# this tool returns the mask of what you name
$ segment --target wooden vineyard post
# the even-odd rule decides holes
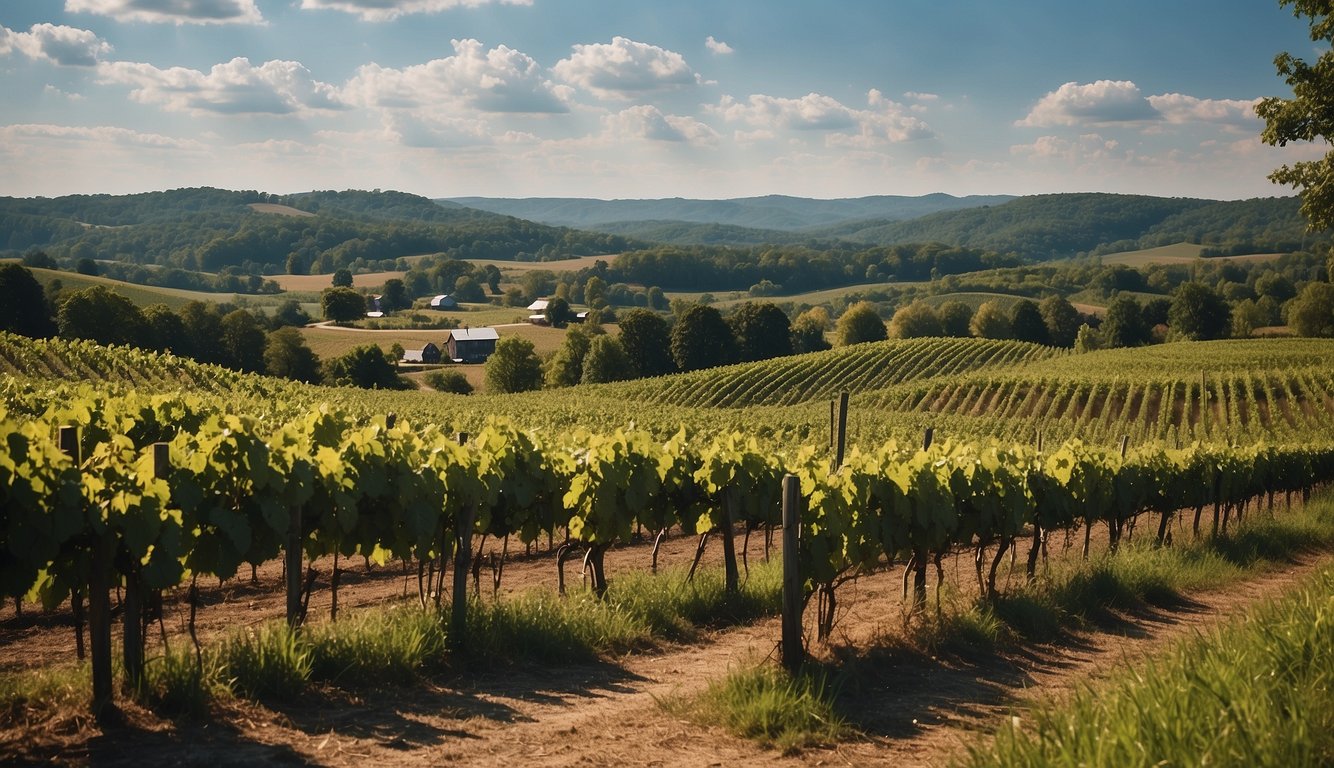
[[[110,574],[113,553],[111,549],[112,540],[106,532],[101,535],[91,534],[91,560],[87,587],[89,642],[92,667],[92,713],[100,722],[114,710],[113,699],[114,695],[112,669],[110,587]],[[60,447],[73,461],[77,467],[81,461],[77,426],[60,427],[59,436]]]
[[[924,451],[929,450],[933,442],[934,434],[934,428],[929,426],[925,428],[923,439],[922,450]]]
[[[452,646],[457,649],[463,645],[466,631],[467,607],[467,584],[470,567],[472,534],[476,511],[472,505],[467,505],[456,520],[456,540],[452,592],[450,632],[449,639]],[[461,432],[458,436],[459,445],[467,444],[469,435]]]
[[[846,444],[846,431],[849,397],[848,391],[842,391],[839,396],[837,403],[837,419],[835,425],[835,460],[834,465],[836,469],[842,465],[845,454]]]
[[[784,667],[794,674],[804,663],[804,647],[802,641],[802,592],[803,582],[799,567],[799,480],[794,475],[788,474],[783,477],[782,484],[783,566],[781,661]]]
[[[290,510],[289,526],[285,551],[286,601],[286,621],[289,627],[296,628],[302,622],[302,574],[303,554],[302,549],[303,533],[302,507],[296,506]]]

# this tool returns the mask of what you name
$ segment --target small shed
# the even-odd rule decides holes
[[[430,300],[430,308],[438,310],[448,310],[457,308],[457,302],[451,295],[437,295]]]
[[[466,328],[450,330],[447,342],[447,352],[451,360],[465,363],[484,362],[495,350],[499,336],[497,331],[493,328]]]
[[[530,312],[535,314],[540,313],[545,313],[546,310],[549,304],[549,300],[545,298],[540,298],[531,303],[527,308]]]
[[[432,343],[427,343],[424,348],[419,349],[405,350],[402,359],[404,363],[414,363],[429,364],[440,363],[442,356],[442,351],[438,346]]]

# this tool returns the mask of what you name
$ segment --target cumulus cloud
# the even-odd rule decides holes
[[[300,8],[308,10],[333,10],[358,15],[362,20],[377,22],[393,20],[405,14],[436,13],[458,7],[472,8],[491,3],[499,3],[511,5],[531,5],[533,0],[302,0]]]
[[[566,82],[580,86],[602,99],[624,99],[639,93],[694,85],[700,80],[681,54],[658,47],[618,36],[609,44],[577,44],[571,57],[559,61],[553,68],[556,75]]]
[[[772,133],[777,130],[830,132],[832,144],[856,143],[863,146],[878,143],[907,141],[933,137],[932,129],[919,119],[905,113],[903,106],[887,99],[878,90],[870,90],[867,97],[868,109],[851,108],[831,97],[813,92],[797,99],[754,94],[743,102],[726,95],[716,107],[709,108],[728,122],[742,123],[760,131]]]
[[[705,44],[708,50],[717,55],[726,55],[731,54],[735,51],[730,45],[725,42],[716,39],[711,35],[706,38]]]
[[[637,105],[603,118],[603,126],[609,136],[620,138],[631,138],[705,146],[717,145],[720,136],[711,127],[690,117],[663,114],[657,107],[649,105]]]
[[[409,109],[440,105],[462,104],[481,111],[501,113],[556,113],[568,111],[569,88],[552,84],[544,75],[542,68],[525,53],[503,46],[487,50],[478,40],[451,40],[456,55],[401,69],[386,68],[375,64],[363,65],[343,89],[343,97],[349,102],[365,106]]]
[[[112,46],[90,31],[67,26],[44,23],[33,25],[28,32],[15,32],[0,25],[0,55],[6,55],[13,51],[19,52],[31,59],[49,61],[62,66],[90,67],[96,65],[101,58],[112,51]]]
[[[1068,82],[1043,97],[1023,120],[1015,122],[1018,127],[1037,127],[1157,120],[1163,117],[1132,81],[1100,80],[1089,84]]]
[[[1182,94],[1171,93],[1161,95],[1149,96],[1147,100],[1158,113],[1170,124],[1199,123],[1212,123],[1233,126],[1252,127],[1257,120],[1254,109],[1257,100],[1228,100],[1202,99]]]
[[[149,64],[125,62],[102,63],[97,72],[104,83],[132,85],[131,98],[140,103],[160,105],[164,110],[195,114],[212,113],[216,114],[289,115],[346,108],[332,86],[315,80],[307,69],[298,62],[273,60],[254,67],[246,58],[238,57],[224,64],[214,65],[208,73],[181,67],[161,69]]]
[[[1012,155],[1047,161],[1058,161],[1075,164],[1081,164],[1118,159],[1125,159],[1129,156],[1121,149],[1119,142],[1109,139],[1097,134],[1084,134],[1072,140],[1054,136],[1043,136],[1029,144],[1011,146],[1010,151]]]
[[[65,7],[66,12],[84,12],[111,17],[120,21],[135,21],[155,23],[196,24],[220,24],[235,23],[258,24],[264,20],[254,0],[66,0]]]

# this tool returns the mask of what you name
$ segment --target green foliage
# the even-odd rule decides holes
[[[440,392],[467,395],[473,393],[473,387],[464,374],[457,370],[447,369],[429,371],[422,377],[427,385]]]
[[[322,372],[322,380],[330,385],[358,387],[365,389],[403,389],[404,385],[398,374],[394,364],[378,346],[371,344],[358,346],[341,356],[324,361]]]
[[[998,301],[987,301],[978,307],[970,322],[970,329],[973,335],[979,338],[996,340],[1012,338],[1012,331],[1009,314]]]
[[[1047,344],[1051,343],[1047,327],[1038,305],[1030,300],[1022,299],[1012,306],[1009,317],[1011,337],[1017,340],[1039,344]]]
[[[1303,336],[1334,337],[1334,285],[1327,283],[1313,282],[1306,285],[1290,306],[1288,313],[1288,322],[1297,333]]]
[[[1100,329],[1103,345],[1110,348],[1139,346],[1149,342],[1150,330],[1145,321],[1140,303],[1129,295],[1120,295],[1109,304]]]
[[[1231,311],[1227,303],[1216,291],[1202,284],[1191,282],[1180,286],[1173,296],[1168,314],[1168,322],[1173,330],[1188,339],[1200,340],[1227,338],[1231,324]]]
[[[284,327],[271,332],[266,339],[263,357],[263,369],[267,375],[308,383],[317,383],[320,378],[320,360],[306,344],[303,336],[293,327]]]
[[[717,309],[701,304],[690,305],[677,320],[671,331],[671,354],[677,368],[682,371],[691,371],[725,365],[734,361],[736,354],[735,340],[731,329]]]
[[[100,285],[96,285],[72,293],[64,297],[57,313],[57,324],[60,335],[65,338],[89,339],[105,345],[118,344],[134,346],[148,346],[150,338],[147,324],[140,309],[126,298]]]
[[[940,319],[942,335],[950,337],[967,337],[971,335],[971,323],[973,315],[973,309],[966,303],[951,299],[940,304],[936,311]]]
[[[1082,324],[1079,313],[1067,299],[1054,295],[1042,300],[1038,307],[1043,321],[1046,326],[1049,342],[1055,346],[1066,347],[1073,347]]]
[[[515,336],[507,336],[498,341],[494,353],[486,360],[484,381],[487,393],[506,393],[523,392],[540,388],[542,383],[542,368],[531,341]]]
[[[792,348],[795,355],[828,350],[830,345],[824,336],[830,324],[828,311],[821,307],[816,307],[805,311],[792,322],[791,329]]]
[[[864,301],[848,308],[839,318],[835,329],[836,345],[841,347],[864,343],[884,340],[888,338],[888,331],[874,304]]]
[[[604,334],[593,337],[584,360],[580,383],[587,384],[604,383],[628,379],[632,374],[632,367],[630,361],[618,339]]]
[[[350,270],[346,268],[341,268],[334,271],[332,275],[332,287],[338,287],[351,288],[353,284],[353,276]]]
[[[946,335],[940,317],[932,306],[923,301],[916,301],[897,310],[890,322],[889,334],[892,338],[903,339]]]
[[[20,264],[0,264],[0,330],[7,331],[34,338],[42,338],[53,334],[56,329],[50,318],[44,290],[28,269]]]
[[[323,290],[321,297],[321,305],[324,318],[336,322],[350,322],[362,318],[367,310],[364,297],[353,289],[345,287],[336,287]]]
[[[786,356],[793,354],[790,323],[786,314],[774,304],[767,302],[743,302],[727,319],[736,341],[739,362],[750,362]]]
[[[619,332],[618,337],[625,352],[632,371],[632,378],[652,377],[672,373],[677,369],[671,351],[671,331],[666,321],[659,314],[643,309],[633,309],[619,315],[618,322]]]
[[[249,311],[238,309],[229,313],[221,319],[221,335],[218,341],[223,358],[223,364],[230,368],[249,373],[260,372],[265,369],[266,343],[265,333],[255,318]]]
[[[851,729],[833,705],[839,685],[824,672],[813,668],[793,676],[780,668],[770,665],[759,665],[733,671],[713,683],[695,699],[669,701],[666,705],[669,710],[701,724],[720,725],[735,735],[755,740],[765,746],[776,748],[786,753],[808,747],[835,743],[849,734]]]

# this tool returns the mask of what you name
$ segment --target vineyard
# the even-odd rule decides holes
[[[118,592],[127,618],[187,587],[192,638],[200,579],[226,582],[250,567],[282,561],[289,625],[303,623],[313,561],[333,559],[333,615],[337,614],[339,557],[415,573],[416,603],[447,621],[449,654],[466,647],[478,624],[468,611],[487,540],[524,552],[543,541],[558,561],[549,586],[565,593],[563,563],[581,560],[596,600],[608,593],[607,551],[651,536],[651,565],[666,534],[721,541],[724,591],[736,594],[751,531],[768,540],[782,526],[811,641],[828,641],[852,581],[898,566],[913,615],[925,615],[933,572],[938,601],[945,557],[967,556],[973,571],[954,585],[992,603],[1006,592],[1001,567],[1015,557],[1028,582],[1038,578],[1050,537],[1082,538],[1082,550],[1116,551],[1136,531],[1158,543],[1221,536],[1262,509],[1304,498],[1334,479],[1332,343],[1308,340],[1184,344],[1074,356],[1029,344],[956,339],[891,342],[648,381],[499,397],[463,397],[299,387],[147,353],[57,341],[34,342],[0,336],[0,359],[11,373],[0,388],[0,531],[0,594],[53,609],[64,604],[92,631],[94,709],[111,701],[109,593]],[[144,674],[144,625],[126,618],[121,639],[129,688]],[[828,397],[850,391],[846,446],[832,439]],[[733,536],[748,537],[738,558]]]

